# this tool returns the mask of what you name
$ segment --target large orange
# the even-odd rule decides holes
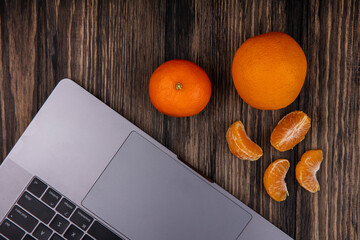
[[[187,60],[171,60],[160,65],[152,74],[149,84],[149,93],[151,101],[157,110],[167,115],[175,117],[183,117],[195,115],[204,109],[210,100],[211,94],[211,83],[205,71],[197,65]]]
[[[277,32],[270,32],[250,38],[243,43],[237,51],[234,57],[232,65],[232,73],[233,81],[238,93],[244,101],[253,107],[264,110],[274,110],[284,108],[293,102],[299,94],[303,85],[306,76],[307,68],[307,63],[305,55],[302,49],[294,39],[285,33]]]

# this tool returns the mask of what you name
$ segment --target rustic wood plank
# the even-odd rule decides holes
[[[359,52],[359,3],[350,1],[338,2],[325,1],[321,2],[317,1],[305,11],[310,15],[307,23],[308,27],[303,29],[308,33],[302,38],[306,39],[305,50],[310,53],[308,79],[300,96],[299,101],[305,107],[307,112],[312,114],[313,124],[309,139],[303,148],[298,148],[298,155],[309,149],[319,148],[324,150],[324,162],[318,176],[321,186],[321,191],[315,195],[305,192],[298,185],[297,194],[297,225],[296,238],[303,237],[309,239],[343,239],[352,238],[356,239],[358,235],[360,218],[354,215],[354,209],[359,208],[359,167],[354,160],[354,156],[359,156],[359,127],[358,123],[359,113],[359,80],[359,54],[353,54]]]
[[[2,2],[0,10],[1,12],[1,72],[0,89],[2,129],[1,154],[2,159],[4,158],[29,123],[36,112],[36,108],[34,108],[34,99],[36,99],[35,82],[36,77],[35,66],[35,62],[36,44],[35,40],[36,34],[36,2],[30,2],[12,1],[10,2]]]
[[[65,77],[71,78],[111,107],[155,138],[200,172],[213,180],[295,239],[359,239],[360,217],[358,213],[360,206],[360,111],[359,107],[360,83],[360,2],[355,0],[343,1],[318,0],[312,1],[248,1],[205,1],[197,0],[175,1],[148,1],[144,0],[128,1],[59,1],[14,1],[0,0],[0,155],[3,160],[59,80]],[[286,108],[276,111],[263,111],[252,108],[241,100],[232,84],[231,71],[232,59],[238,47],[248,38],[269,31],[282,31],[291,35],[303,48],[308,60],[308,71],[305,84],[297,100]],[[195,62],[207,72],[212,83],[212,96],[208,106],[198,115],[187,118],[172,118],[157,112],[150,102],[147,85],[153,70],[163,62],[175,58],[181,58]],[[285,114],[296,109],[305,111],[312,119],[312,127],[305,140],[291,151],[280,153],[271,147],[269,140],[272,129]],[[263,148],[264,156],[256,162],[240,161],[229,152],[225,138],[226,129],[236,120],[242,120],[249,136]],[[323,149],[324,161],[318,175],[321,191],[315,194],[307,193],[295,180],[295,167],[302,154],[308,149]],[[273,202],[266,193],[262,183],[262,177],[267,166],[279,157],[289,159],[291,166],[286,180],[290,195],[283,203]]]

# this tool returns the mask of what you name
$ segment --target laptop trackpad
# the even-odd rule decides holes
[[[137,133],[132,132],[111,161],[82,203],[87,209],[132,240],[155,240],[213,239],[236,239],[251,219],[251,215],[235,203],[220,193],[207,182],[190,171],[180,163],[168,155]]]

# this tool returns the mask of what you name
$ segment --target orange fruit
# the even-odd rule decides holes
[[[288,114],[281,119],[273,131],[271,135],[271,139],[270,141],[273,147],[280,151],[286,151],[293,148],[293,147],[304,139],[311,126],[311,120],[304,112],[300,111],[295,111]]]
[[[296,174],[296,178],[300,185],[304,188],[310,192],[314,193],[318,191],[320,191],[320,186],[318,182],[316,177],[316,173],[320,168],[321,163],[323,159],[323,154],[321,150],[311,150],[306,152],[302,155],[301,159],[298,163],[295,170]]]
[[[263,180],[264,186],[267,192],[270,196],[272,198],[276,201],[282,201],[286,199],[286,198],[289,194],[286,187],[285,178],[290,166],[289,160],[285,159],[278,159],[270,164],[267,168],[264,175]]]
[[[263,153],[262,149],[247,136],[244,127],[243,123],[240,121],[238,121],[234,123],[228,128],[226,136],[229,148],[232,153],[237,157],[242,160],[249,160],[253,161],[259,159],[263,154]]]
[[[195,115],[204,109],[210,100],[211,94],[211,83],[207,74],[201,67],[187,60],[172,60],[164,63],[157,68],[153,73],[150,79],[149,86],[149,94],[152,103],[157,110],[167,115],[175,117],[183,117]]]
[[[286,34],[281,32],[270,32],[247,39],[238,49],[234,57],[232,65],[232,73],[233,81],[238,93],[243,100],[252,107],[264,110],[274,110],[284,108],[293,102],[297,97],[301,90],[306,76],[307,68],[307,63],[305,55],[302,49],[299,45],[293,38]]]

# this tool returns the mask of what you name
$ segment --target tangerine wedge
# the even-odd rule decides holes
[[[240,121],[236,121],[238,122],[233,123],[229,128],[226,135],[227,140],[230,151],[237,157],[242,160],[248,160],[253,161],[259,159],[263,154],[263,153],[262,149],[247,136],[244,127],[243,123]]]
[[[296,178],[300,185],[304,188],[310,192],[314,193],[320,190],[320,186],[318,182],[316,177],[316,173],[320,168],[321,163],[323,159],[323,155],[322,150],[309,150],[302,155],[301,159],[298,163],[295,170],[296,174]]]
[[[289,161],[286,159],[278,159],[270,164],[266,170],[263,179],[264,186],[267,192],[270,196],[270,197],[276,201],[281,202],[279,201],[284,201],[289,194],[286,186],[285,179],[287,173],[289,169],[290,165]]]
[[[271,139],[270,141],[273,147],[281,152],[286,151],[291,149],[300,142],[304,139],[311,126],[311,120],[304,112],[300,111],[295,111],[288,114],[281,119],[273,131],[271,135]]]

